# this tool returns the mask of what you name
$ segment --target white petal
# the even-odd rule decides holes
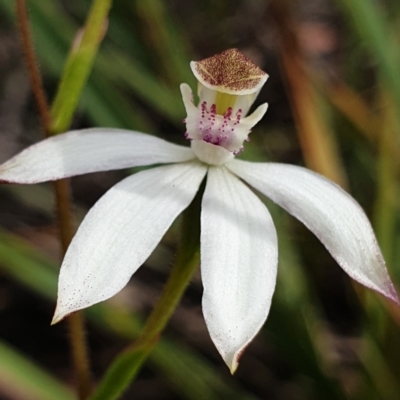
[[[234,154],[222,147],[208,143],[204,141],[196,140],[191,141],[191,148],[197,158],[206,164],[211,165],[222,165],[234,158]]]
[[[161,167],[140,172],[125,179],[109,190],[91,209],[82,223],[68,250],[62,265],[59,278],[58,301],[53,323],[57,322],[71,312],[84,308],[109,298],[121,290],[127,283],[132,275],[150,255],[176,217],[190,204],[206,172],[205,167],[196,162]]]
[[[0,166],[0,181],[18,183],[35,183],[59,179],[92,172],[111,170],[162,163],[182,162],[191,160],[195,157],[190,149],[170,143],[156,137],[138,132],[116,129],[96,128],[74,131],[49,138],[31,146]]]
[[[251,163],[238,160],[233,160],[227,167],[255,188],[267,196],[305,224],[320,240],[343,269],[354,279],[369,288],[373,289],[396,302],[400,302],[386,269],[385,263],[371,226],[363,210],[353,198],[338,186],[319,175],[307,169],[290,165],[270,163]]]
[[[209,171],[202,207],[201,224],[201,272],[204,289],[203,300],[203,312],[210,335],[219,352],[233,374],[237,367],[239,359],[245,348],[256,335],[267,318],[276,281],[277,265],[277,241],[275,228],[268,210],[253,192],[238,179],[223,167],[212,167]]]

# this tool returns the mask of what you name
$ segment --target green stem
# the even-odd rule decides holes
[[[61,79],[57,94],[54,100],[51,111],[52,119],[51,132],[55,134],[66,131],[69,127],[74,113],[78,105],[81,93],[90,73],[99,47],[107,28],[107,17],[112,4],[112,0],[95,0],[92,4],[85,27],[77,34],[64,68],[63,75]]]
[[[204,183],[195,198],[183,215],[182,228],[182,236],[177,258],[162,294],[146,323],[139,336],[126,350],[117,357],[109,368],[96,391],[89,400],[107,400],[116,399],[120,396],[137,374],[146,359],[156,345],[161,334],[173,313],[199,263],[200,214],[201,199],[204,188]]]
[[[87,345],[85,328],[85,322],[83,312],[77,312],[70,316],[67,321],[70,340],[69,338],[70,343],[72,359],[77,380],[77,392],[79,400],[83,400],[88,399],[92,390],[90,361]]]

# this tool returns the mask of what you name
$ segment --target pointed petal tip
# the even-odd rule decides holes
[[[269,107],[269,103],[262,103],[262,104],[258,106],[256,110],[259,109],[260,109],[260,113],[261,113],[265,114]]]
[[[238,368],[240,359],[242,355],[244,352],[245,348],[244,348],[242,349],[241,349],[232,355],[223,357],[225,362],[227,365],[230,371],[231,375],[234,375],[236,372]]]
[[[56,317],[52,317],[54,318],[51,320],[50,326],[52,326],[58,323],[59,321],[60,323],[61,318]]]
[[[62,320],[62,317],[58,317],[54,316],[50,324],[52,326],[56,324]]]
[[[234,375],[239,365],[238,360],[235,358],[232,362],[232,363],[229,367],[231,375]]]
[[[58,313],[57,307],[56,309],[51,322],[50,325],[52,326],[56,324],[65,318],[68,314],[63,314],[59,312]]]
[[[247,346],[247,345],[243,348],[239,349],[236,353],[224,356],[223,358],[230,371],[231,375],[235,374],[238,368],[240,359],[244,352]]]
[[[400,306],[400,301],[396,290],[393,284],[391,282],[388,288],[388,292],[385,296],[394,302],[399,306]]]
[[[392,282],[390,280],[380,286],[364,285],[360,281],[360,284],[364,286],[365,288],[370,289],[374,292],[376,292],[383,296],[387,299],[393,302],[398,306],[400,306],[400,300],[397,293],[396,289]]]

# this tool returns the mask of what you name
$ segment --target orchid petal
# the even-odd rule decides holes
[[[202,304],[204,317],[212,340],[232,373],[237,369],[239,359],[245,348],[260,330],[268,315],[276,281],[277,267],[277,240],[275,228],[267,208],[249,188],[223,167],[210,167],[202,204],[201,225],[201,272],[204,291]]]
[[[160,163],[182,162],[196,159],[192,151],[188,148],[170,143],[156,137],[138,132],[118,129],[95,128],[73,131],[49,138],[31,146],[0,166],[0,181],[16,183],[36,183],[99,171],[113,170]]]
[[[378,292],[398,303],[398,297],[386,269],[385,263],[371,226],[363,210],[353,198],[338,186],[319,175],[304,168],[289,165],[270,163],[251,163],[238,160],[234,160],[226,166],[238,176],[262,193],[270,198],[302,222],[316,235],[347,274],[361,284]]]
[[[59,279],[58,300],[53,322],[56,323],[70,313],[107,299],[121,290],[128,282],[133,273],[139,268],[152,252],[176,217],[187,207],[194,197],[207,170],[202,164],[196,162],[155,168],[140,172],[125,179],[113,187],[97,202],[84,219],[67,252],[61,268]]]

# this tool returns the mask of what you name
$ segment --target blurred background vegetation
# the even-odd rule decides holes
[[[285,162],[308,166],[340,184],[358,200],[371,219],[396,287],[400,282],[399,168],[400,64],[400,3],[396,0],[268,0],[192,1],[176,0],[115,0],[109,16],[108,29],[73,121],[72,128],[99,126],[118,127],[144,131],[184,145],[184,110],[179,91],[181,81],[196,87],[188,63],[236,46],[271,76],[255,103],[270,102],[267,115],[254,130],[241,158],[255,160]],[[400,399],[400,311],[395,305],[353,283],[341,270],[318,241],[303,226],[265,199],[279,231],[279,277],[270,316],[265,326],[243,356],[237,373],[232,377],[213,346],[205,327],[200,306],[202,287],[197,273],[162,339],[124,399],[286,399]],[[32,186],[0,186],[0,400],[73,399],[73,375],[70,367],[65,323],[49,327],[55,303],[59,248],[51,184]],[[122,292],[109,301],[88,309],[88,336],[95,380],[99,380],[114,356],[132,340],[157,299],[168,274],[176,247],[178,230],[175,224],[150,258]],[[22,55],[15,15],[15,3],[10,0],[0,0],[0,163],[26,146],[43,138]],[[48,98],[53,100],[70,46],[90,9],[90,0],[29,0],[29,7],[32,31]],[[114,171],[71,179],[77,223],[104,192],[131,171]]]

